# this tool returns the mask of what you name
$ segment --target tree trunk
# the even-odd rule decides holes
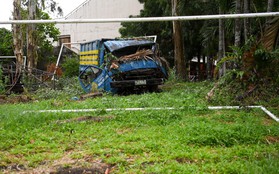
[[[272,12],[273,10],[274,4],[274,0],[268,0],[267,8],[267,12]],[[266,25],[270,25],[270,21],[274,18],[270,17],[267,17],[269,18],[266,18]]]
[[[206,58],[204,54],[202,57],[203,61],[203,65],[202,74],[202,80],[205,80],[206,78],[205,79],[206,75],[206,70],[207,72],[206,63]],[[207,57],[207,59],[208,59],[208,58]]]
[[[219,40],[218,53],[218,57],[217,61],[219,62],[225,55],[225,26],[224,21],[223,19],[219,19]],[[226,65],[227,64],[223,63],[219,70],[218,74],[219,78],[225,74],[226,69]],[[220,7],[219,9],[219,14],[224,14],[224,9],[223,11]]]
[[[30,68],[31,69],[36,67],[38,58],[37,50],[36,37],[36,28],[35,24],[29,24],[28,27],[28,37],[27,50],[28,64],[28,68]],[[28,18],[30,20],[35,20],[36,18],[36,5],[37,1],[35,0],[29,0],[28,5],[28,13],[29,11]]]
[[[198,63],[198,67],[197,80],[201,81],[201,57],[199,53],[197,57],[198,58],[198,62],[196,63]]]
[[[210,54],[207,58],[207,65],[206,63],[207,67],[206,66],[207,73],[206,71],[207,75],[207,80],[211,80],[212,78],[212,61],[213,59],[211,55]]]
[[[23,47],[22,34],[22,30],[21,25],[14,24],[12,25],[13,31],[13,37],[14,53],[15,57],[16,55],[16,60],[19,68],[21,69],[22,66],[24,62],[23,59]],[[20,20],[22,19],[21,14],[21,0],[14,0],[13,5],[14,5],[13,14],[13,19],[16,20]]]
[[[272,12],[273,11],[274,1],[275,0],[268,0],[267,12]]]
[[[184,54],[183,37],[182,32],[181,25],[180,21],[173,21],[173,30],[174,48],[174,57],[175,63],[174,61],[176,71],[176,75],[180,78],[184,80],[188,79],[187,78],[186,62]],[[177,9],[178,4],[178,0],[172,0],[172,15],[174,16],[178,16],[178,12],[177,14],[178,8]]]
[[[250,22],[249,18],[244,18],[244,35],[245,43],[247,42],[250,36],[250,29],[251,31],[250,26]],[[250,0],[244,0],[244,13],[250,13],[250,4],[251,4]]]
[[[240,47],[241,45],[241,20],[240,18],[236,18],[235,21],[235,44],[233,44],[237,47]],[[242,0],[236,0],[236,14],[240,14],[241,12],[241,4]]]

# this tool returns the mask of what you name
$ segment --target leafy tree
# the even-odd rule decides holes
[[[28,67],[31,68],[36,67],[39,58],[38,51],[40,49],[45,48],[45,50],[50,50],[50,45],[48,39],[53,37],[53,40],[56,40],[59,33],[57,29],[55,29],[54,25],[48,24],[38,25],[32,24],[28,24],[25,30],[28,34],[28,43],[26,44],[28,61]],[[50,19],[49,15],[41,11],[45,9],[45,3],[48,3],[51,12],[58,11],[58,13],[62,14],[62,8],[58,7],[55,1],[51,0],[14,0],[14,11],[13,13],[14,19],[27,19],[31,20],[38,19]],[[22,38],[24,38],[22,32],[24,27],[21,25],[14,25],[13,28],[14,34],[14,38],[15,52],[22,56],[23,52],[23,43]],[[18,61],[21,65],[23,61]],[[23,58],[18,58],[20,60]]]
[[[4,28],[0,28],[0,56],[9,56],[14,55],[13,52],[13,51],[12,44],[13,46],[12,32]]]
[[[38,47],[38,66],[44,64],[45,67],[46,62],[48,62],[52,61],[52,56],[50,56],[53,52],[53,47],[52,42],[57,41],[58,41],[58,37],[60,34],[60,33],[59,29],[55,27],[55,24],[39,24],[35,27],[37,28],[36,31],[37,38],[40,42],[37,43]],[[41,10],[40,15],[40,19],[46,19],[44,20],[51,19],[48,13],[42,12]]]

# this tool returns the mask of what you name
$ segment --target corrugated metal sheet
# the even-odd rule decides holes
[[[136,46],[138,46],[151,45],[156,44],[154,42],[147,40],[112,40],[104,42],[104,44],[109,50],[111,52],[127,47]]]

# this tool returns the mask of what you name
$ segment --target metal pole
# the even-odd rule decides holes
[[[103,110],[108,111],[106,112],[113,111],[137,111],[156,110],[180,110],[184,108],[167,107],[163,107],[159,108],[154,107],[156,108],[115,108],[97,109],[79,109],[53,110],[35,110],[23,111],[23,114],[32,113],[70,113],[89,112],[93,112]],[[277,117],[264,107],[262,106],[247,106],[243,107],[237,106],[209,106],[208,109],[211,110],[233,109],[252,108],[250,109],[256,108],[260,109],[263,111],[270,117],[277,122],[279,122],[279,118]],[[193,109],[195,108],[194,106]]]
[[[279,118],[277,117],[264,107],[262,106],[247,106],[243,107],[237,106],[209,106],[208,109],[213,110],[229,109],[235,109],[250,108],[258,108],[265,112],[267,115],[277,122],[279,122]]]
[[[174,21],[195,20],[202,20],[223,19],[242,18],[246,18],[267,17],[272,17],[279,16],[279,12],[270,12],[268,13],[256,13],[236,14],[212,15],[187,16],[179,16],[159,17],[154,17],[134,18],[117,18],[97,19],[70,19],[66,20],[64,19],[44,20],[18,20],[0,21],[0,25],[3,24],[39,24],[46,23],[61,24],[82,23],[110,23],[131,22],[149,22],[170,21]]]
[[[55,80],[55,76],[57,71],[57,69],[59,65],[62,54],[63,49],[65,45],[70,44],[81,44],[81,42],[71,42],[69,43],[62,43],[59,54],[57,60],[54,72],[53,71],[53,75],[52,80]]]
[[[55,75],[59,64],[62,53],[64,47],[64,43],[62,43],[58,57],[55,68],[55,71],[54,69],[52,80],[55,80]]]

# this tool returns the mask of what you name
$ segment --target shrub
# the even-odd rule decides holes
[[[66,58],[65,62],[62,63],[63,72],[63,76],[66,77],[71,77],[78,76],[79,74],[79,61],[78,57],[71,57]]]

